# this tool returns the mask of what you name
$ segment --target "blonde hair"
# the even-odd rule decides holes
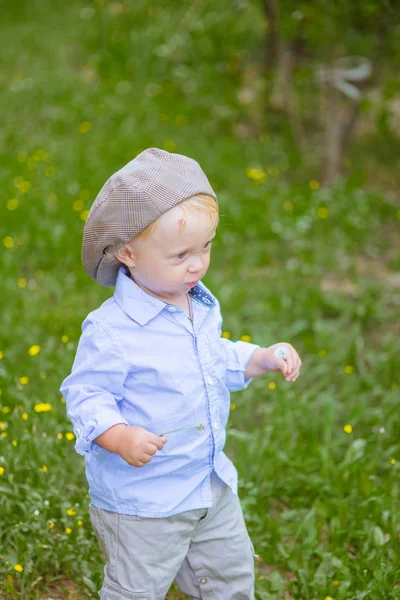
[[[201,210],[208,213],[210,224],[210,229],[214,230],[217,228],[219,220],[219,208],[217,202],[213,197],[206,194],[198,194],[181,202],[178,206],[180,206],[186,216],[179,222],[179,231],[181,232],[185,227],[187,221],[186,217],[187,213],[187,209],[195,211]],[[128,243],[128,246],[133,240],[147,239],[153,231],[156,225],[157,219],[151,223]]]

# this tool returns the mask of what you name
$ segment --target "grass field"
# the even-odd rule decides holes
[[[370,184],[361,188],[358,183],[375,178],[361,170],[329,190],[320,187],[315,171],[300,167],[288,137],[271,125],[258,137],[240,134],[250,118],[236,96],[243,70],[261,43],[263,31],[257,2],[242,11],[221,0],[218,12],[211,2],[166,2],[160,7],[141,0],[133,2],[34,1],[2,2],[0,74],[2,125],[0,136],[2,199],[0,209],[1,278],[0,389],[0,588],[3,599],[94,598],[101,584],[102,562],[88,518],[88,499],[83,460],[74,452],[74,437],[58,387],[71,368],[83,318],[113,292],[91,282],[79,262],[82,228],[90,205],[108,176],[146,147],[153,146],[193,156],[203,166],[218,194],[222,217],[206,282],[222,303],[225,331],[235,340],[247,335],[262,346],[289,340],[303,357],[302,375],[293,386],[276,375],[256,379],[246,391],[234,394],[226,450],[238,469],[242,504],[257,554],[257,600],[285,598],[367,600],[400,598],[399,409],[400,344],[399,213],[396,196]],[[362,145],[353,160],[362,166]],[[172,590],[168,598],[178,600],[179,594]],[[223,43],[220,30],[229,31]]]

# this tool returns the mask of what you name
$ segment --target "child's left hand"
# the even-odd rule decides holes
[[[297,352],[291,344],[283,342],[272,345],[267,348],[257,348],[253,353],[246,367],[245,378],[247,379],[255,376],[262,375],[268,372],[281,372],[287,381],[294,382],[300,374],[300,370],[302,363]]]
[[[283,343],[278,343],[264,349],[263,358],[264,367],[266,371],[274,372],[278,373],[281,371],[287,381],[295,382],[299,375],[302,362],[296,350],[291,344],[282,342]]]

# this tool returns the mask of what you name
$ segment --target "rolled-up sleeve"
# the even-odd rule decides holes
[[[250,384],[252,378],[245,379],[245,373],[247,365],[253,353],[259,346],[254,344],[242,341],[238,341],[234,342],[225,338],[221,338],[220,342],[224,347],[226,355],[226,361],[225,384],[227,386],[228,390],[232,392],[244,389]]]
[[[124,383],[129,369],[129,365],[106,329],[99,322],[87,320],[83,323],[83,332],[81,336],[71,374],[63,382],[60,389],[66,400],[67,414],[72,423],[76,439],[75,450],[82,455],[92,452],[100,447],[92,441],[113,426],[120,423],[128,424],[121,414],[118,404],[124,397]]]
[[[261,346],[252,343],[241,341],[234,342],[226,338],[220,337],[219,343],[223,350],[222,354],[225,360],[225,376],[224,381],[227,388],[230,392],[239,391],[245,389],[251,382],[252,378],[245,379],[245,372],[249,361],[254,351]],[[218,301],[215,308],[217,320],[217,326],[220,336],[222,335],[222,325],[223,321],[219,302]]]

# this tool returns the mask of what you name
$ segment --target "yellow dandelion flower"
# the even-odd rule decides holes
[[[45,169],[45,176],[48,177],[52,177],[54,174],[56,170],[57,169],[53,166],[50,166]]]
[[[41,468],[41,470],[45,473],[49,472],[48,471],[48,467],[45,465],[44,464]]]
[[[13,568],[16,572],[20,572],[19,573],[23,571],[23,566],[19,564],[15,564],[13,567]]]
[[[71,508],[68,508],[66,511],[66,513],[70,516],[75,516],[77,514],[75,510]]]
[[[0,467],[0,476],[4,474],[5,470],[4,467]]]
[[[34,156],[38,161],[43,161],[47,158],[48,154],[44,149],[37,149]]]
[[[355,369],[354,370],[354,366],[350,365],[346,365],[344,368],[344,372],[347,374],[351,374],[353,373]]]
[[[86,134],[90,132],[92,128],[92,126],[91,122],[87,121],[84,121],[80,123],[79,128],[79,132],[82,134]]]
[[[69,337],[67,335],[63,335],[61,338],[61,342],[65,344],[69,341]]]
[[[8,249],[13,248],[14,246],[14,238],[11,236],[5,236],[2,241],[4,247]]]
[[[4,406],[2,409],[2,413],[5,414],[7,414],[11,412],[11,408],[8,406]]]
[[[19,205],[19,201],[17,199],[13,198],[7,201],[7,208],[9,211],[13,211],[17,209]]]
[[[329,209],[325,207],[319,207],[317,210],[317,216],[321,219],[327,219],[329,215]]]
[[[5,431],[1,433],[1,437],[4,438],[6,438],[8,435],[9,434]]]
[[[74,440],[75,438],[75,436],[73,432],[67,432],[65,435],[66,439],[70,441]]]
[[[1,350],[0,352],[0,359],[1,361],[4,357],[4,354]]]
[[[327,353],[326,350],[322,349],[321,349],[318,354],[319,354],[320,357],[325,357]]]
[[[353,430],[353,428],[351,424],[346,424],[343,428],[344,432],[348,434],[351,434]]]
[[[313,179],[309,181],[309,185],[310,189],[314,191],[319,189],[320,185],[320,184],[317,180]]]
[[[275,390],[277,386],[276,387],[276,383],[272,381],[268,383],[268,389],[273,390]]]
[[[63,434],[59,432],[58,434],[57,432],[57,439],[60,440],[63,438]]]
[[[49,521],[48,526],[51,530],[53,528],[55,527],[55,523],[53,521]]]
[[[390,461],[393,466],[396,462],[396,459],[395,458],[391,458],[391,461]]]
[[[7,427],[6,423],[2,421],[0,423],[0,430],[4,431]]]
[[[22,416],[21,414],[23,420],[25,421],[29,419],[29,415],[25,412],[23,414],[22,412]]]
[[[61,395],[60,401],[62,404],[66,404],[66,401],[64,397],[62,396]]]
[[[77,212],[81,212],[84,207],[84,203],[82,200],[78,199],[73,202],[73,210]]]
[[[33,345],[29,348],[28,353],[31,356],[35,356],[40,353],[41,349],[42,348],[38,345]]]
[[[332,583],[334,586],[338,586],[340,585],[340,581],[338,580],[333,580]]]
[[[82,520],[78,520],[77,523],[77,524],[80,528],[83,524],[83,521]]]
[[[245,342],[250,342],[252,341],[252,337],[249,335],[245,334],[240,337],[240,341],[241,340]]]
[[[51,410],[52,410],[52,405],[48,403],[39,403],[34,406],[34,408],[35,412],[39,413],[43,412],[47,412]]]
[[[26,288],[27,284],[27,280],[24,278],[19,278],[17,281],[17,286],[21,289],[22,289]]]
[[[228,331],[223,331],[222,334],[222,338],[230,339],[232,334]]]
[[[235,402],[231,402],[230,407],[231,410],[235,410],[237,407],[236,403]]]
[[[266,173],[261,169],[257,168],[246,168],[245,171],[246,176],[250,179],[258,183],[262,183],[266,182],[268,178]]]
[[[19,378],[19,382],[21,385],[25,385],[29,383],[29,378],[26,376],[22,376]]]
[[[85,210],[80,213],[80,217],[82,221],[86,221],[87,218],[89,214],[89,210]]]
[[[12,443],[13,447],[16,447],[18,444],[19,443],[15,440],[13,440]]]
[[[327,596],[326,595],[325,600],[332,600],[334,599],[330,596]]]
[[[65,532],[68,536],[69,535],[72,533],[72,529],[69,527],[68,526],[65,530]]]
[[[164,150],[168,151],[169,152],[173,152],[176,148],[176,142],[172,140],[166,140],[163,145]]]
[[[23,180],[17,186],[20,192],[23,193],[28,193],[30,190],[32,186],[31,182]]]

